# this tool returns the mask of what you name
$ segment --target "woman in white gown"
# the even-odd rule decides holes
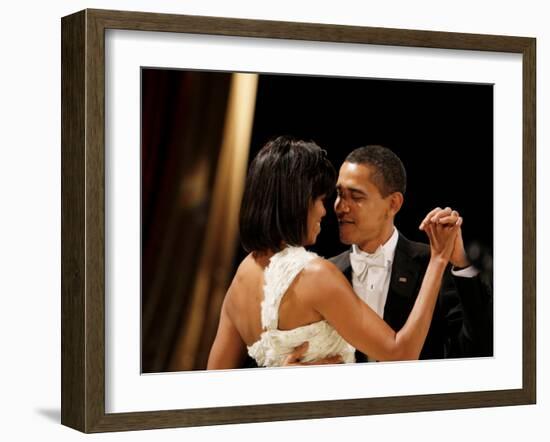
[[[243,247],[250,253],[241,263],[225,296],[216,337],[209,356],[207,369],[240,368],[247,353],[256,360],[258,366],[281,366],[296,347],[307,341],[309,345],[301,360],[305,363],[335,357],[344,362],[354,362],[355,348],[377,360],[399,360],[418,359],[428,331],[444,271],[447,265],[461,220],[458,216],[451,217],[445,225],[428,223],[424,228],[430,241],[431,257],[415,305],[402,329],[396,333],[365,303],[356,295],[347,279],[332,263],[303,248],[314,243],[320,231],[321,219],[325,216],[324,199],[335,187],[336,173],[322,149],[314,143],[280,137],[265,145],[252,162],[246,182],[240,216],[240,230]]]

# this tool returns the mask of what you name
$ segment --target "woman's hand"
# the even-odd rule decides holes
[[[452,256],[457,238],[463,221],[458,212],[448,207],[444,209],[436,208],[429,213],[422,222],[419,229],[425,231],[430,241],[431,255],[434,258],[438,258],[448,262]]]
[[[301,359],[306,353],[310,343],[306,341],[299,346],[294,348],[293,352],[288,355],[285,359],[282,365],[283,367],[292,366],[301,366],[320,365],[339,364],[343,364],[344,361],[341,355],[337,355],[329,356],[319,359],[307,362],[303,362]]]

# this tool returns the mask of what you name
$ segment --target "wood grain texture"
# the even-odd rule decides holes
[[[531,38],[327,25],[99,10],[88,10],[63,18],[62,23],[62,423],[85,432],[114,431],[330,417],[527,404],[536,401],[535,300],[536,267],[535,176],[536,167],[535,146],[536,111],[535,92],[535,40]],[[319,41],[520,53],[523,57],[523,171],[524,175],[523,204],[524,231],[523,244],[523,388],[515,390],[457,393],[348,400],[130,413],[105,414],[105,176],[104,29],[120,29]]]
[[[86,44],[85,49],[86,71],[86,147],[85,151],[86,169],[85,189],[86,201],[86,307],[86,376],[86,409],[85,431],[90,432],[103,417],[105,412],[105,245],[105,92],[104,76],[105,68],[104,28],[100,20],[94,19],[93,14],[86,10]]]
[[[342,400],[264,405],[209,408],[198,409],[109,414],[105,416],[91,432],[98,432],[138,430],[156,428],[166,428],[275,421],[384,414],[486,407],[492,407],[527,404],[526,397],[521,390],[503,390],[501,391],[424,395],[366,399]]]
[[[61,168],[61,229],[62,237],[61,258],[61,287],[62,291],[61,316],[62,322],[61,337],[62,359],[61,363],[62,389],[61,423],[80,430],[84,429],[85,379],[85,367],[86,349],[84,340],[85,330],[85,246],[84,242],[85,226],[85,196],[84,189],[85,167],[84,155],[85,145],[85,99],[84,94],[85,68],[83,48],[85,39],[85,12],[81,12],[62,19],[62,97],[62,118],[61,139],[62,145]]]
[[[523,177],[524,181],[523,194],[523,314],[523,387],[530,403],[536,403],[536,39],[529,39],[523,51]]]
[[[429,31],[368,27],[261,20],[239,19],[196,16],[119,11],[87,10],[105,24],[105,28],[168,32],[178,32],[202,34],[298,40],[385,45],[398,46],[509,52],[522,52],[524,47],[528,44],[529,38],[494,35],[487,35]]]

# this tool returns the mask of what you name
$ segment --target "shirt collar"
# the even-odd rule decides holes
[[[384,256],[385,263],[389,262],[393,262],[394,257],[399,235],[398,231],[394,226],[393,232],[390,238],[383,244],[378,248],[382,250]],[[353,244],[352,247],[352,253],[359,254],[372,255],[368,253],[361,250],[357,245]]]

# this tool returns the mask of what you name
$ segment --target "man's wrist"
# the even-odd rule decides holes
[[[471,264],[468,259],[466,254],[463,250],[462,253],[459,253],[457,258],[453,259],[453,256],[451,256],[450,262],[452,266],[458,270],[460,270],[468,267],[472,265]]]
[[[472,278],[478,275],[479,274],[479,270],[474,266],[473,265],[469,265],[468,267],[462,268],[452,267],[451,270],[452,275],[456,277],[468,278]]]
[[[471,264],[467,261],[459,264],[451,263],[454,271],[460,271],[465,269],[471,266]]]

